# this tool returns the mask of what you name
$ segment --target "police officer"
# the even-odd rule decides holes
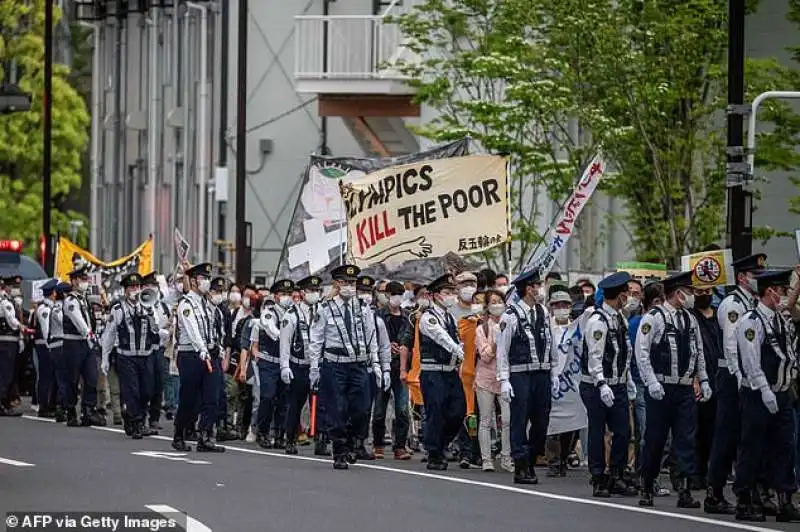
[[[191,449],[185,442],[187,432],[192,429],[195,403],[200,402],[197,448],[197,452],[224,452],[225,449],[214,444],[208,436],[216,422],[219,378],[213,374],[212,356],[219,356],[218,349],[212,342],[213,311],[205,295],[209,292],[212,267],[210,263],[202,263],[188,269],[185,273],[185,279],[188,284],[189,292],[180,299],[176,313],[178,365],[180,379],[179,406],[175,421],[175,430],[172,446],[177,451],[187,451]]]
[[[154,271],[142,277],[142,288],[155,294],[153,309],[155,319],[159,332],[158,344],[154,346],[153,361],[153,392],[149,402],[149,429],[154,430],[161,430],[160,420],[163,402],[164,388],[164,376],[168,362],[164,356],[165,348],[170,336],[169,327],[170,313],[169,308],[162,299],[157,278],[157,272]]]
[[[459,304],[452,275],[443,275],[429,284],[427,288],[433,299],[433,305],[423,311],[419,318],[420,362],[420,382],[425,408],[424,442],[428,455],[427,469],[443,471],[449,466],[443,453],[460,431],[466,412],[466,401],[458,370],[460,364],[464,358],[463,346],[459,339],[456,322],[450,311]]]
[[[35,313],[34,336],[34,346],[38,359],[38,366],[36,386],[39,405],[38,417],[47,418],[55,418],[56,404],[56,386],[54,361],[47,343],[49,336],[51,311],[55,301],[55,290],[59,283],[57,279],[51,279],[41,286],[43,300],[36,308]]]
[[[260,446],[270,450],[273,446],[270,429],[274,418],[276,428],[280,425],[282,431],[285,418],[281,419],[276,413],[278,406],[278,400],[283,390],[284,385],[281,379],[280,352],[280,334],[282,306],[273,304],[263,307],[258,325],[253,328],[251,335],[251,352],[258,370],[259,402],[257,417],[258,435],[258,442]],[[290,300],[294,284],[291,280],[283,279],[273,284],[270,291],[277,295],[279,301],[288,296]]]
[[[636,340],[636,360],[644,383],[648,390],[643,465],[643,485],[640,506],[653,506],[653,484],[661,469],[661,460],[668,433],[672,432],[672,448],[676,460],[679,497],[677,503],[678,508],[700,508],[700,503],[691,496],[689,481],[695,470],[695,445],[697,410],[693,386],[695,379],[699,379],[703,401],[709,400],[712,393],[706,372],[702,340],[696,319],[687,310],[694,307],[694,295],[691,289],[693,272],[683,272],[665,279],[663,283],[666,301],[650,310],[641,320]]]
[[[510,428],[511,452],[515,467],[514,482],[520,484],[538,484],[535,468],[537,456],[544,454],[552,400],[552,392],[560,386],[557,372],[558,360],[558,351],[552,339],[549,316],[545,307],[537,302],[541,300],[542,282],[536,269],[518,277],[513,283],[520,298],[519,302],[509,305],[499,324],[500,331],[497,337],[497,371],[501,386],[501,397],[511,405]]]
[[[711,514],[734,514],[736,509],[724,498],[724,488],[736,456],[740,433],[741,415],[739,405],[739,382],[741,378],[739,368],[736,330],[739,320],[756,306],[757,288],[755,276],[765,268],[767,255],[760,253],[737,260],[733,264],[737,285],[722,301],[717,310],[717,318],[722,331],[723,357],[718,359],[718,367],[715,384],[717,407],[713,440],[709,462],[707,496],[704,502],[704,512]]]
[[[150,435],[156,432],[145,428],[148,404],[153,395],[154,381],[154,353],[159,341],[158,327],[153,307],[144,307],[139,300],[143,279],[138,273],[132,273],[122,277],[121,284],[125,290],[125,297],[112,304],[101,342],[102,350],[102,363],[101,367],[103,374],[108,375],[111,351],[116,348],[116,369],[119,381],[122,411],[128,432],[133,439],[142,439],[143,435]]]
[[[47,342],[55,372],[56,386],[56,413],[55,418],[56,422],[61,423],[67,421],[67,387],[69,380],[67,361],[63,349],[63,305],[66,294],[70,292],[73,287],[68,283],[59,282],[55,289],[55,300],[49,316],[49,322]]]
[[[20,332],[21,326],[13,300],[4,291],[0,297],[0,416],[21,416],[22,412],[9,403],[9,392],[15,379],[17,358],[19,351]]]
[[[793,433],[793,410],[790,386],[798,371],[794,342],[794,329],[780,314],[781,300],[787,296],[792,270],[772,270],[759,273],[756,277],[757,293],[761,300],[755,308],[744,315],[737,327],[736,336],[740,356],[742,428],[737,460],[734,490],[737,496],[736,519],[744,521],[765,521],[764,513],[753,508],[752,493],[762,464],[767,463],[766,481],[778,494],[777,522],[800,521],[800,512],[792,503],[792,494],[798,489],[794,469],[796,451]]]
[[[331,275],[338,294],[330,300],[321,304],[312,324],[309,345],[310,366],[309,379],[312,388],[321,382],[320,390],[324,404],[325,426],[333,442],[334,469],[348,469],[348,463],[354,463],[358,460],[354,450],[361,445],[357,440],[369,421],[369,375],[366,368],[372,366],[374,379],[381,379],[381,370],[377,356],[377,345],[372,311],[360,305],[356,296],[356,282],[360,269],[353,265],[345,264],[332,270]],[[321,358],[325,362],[320,366]]]
[[[81,426],[105,426],[106,420],[96,411],[98,373],[96,360],[91,348],[96,339],[91,326],[92,322],[88,302],[85,296],[89,286],[87,266],[82,266],[68,274],[73,288],[65,298],[63,306],[63,351],[67,367],[68,377],[66,392],[67,400],[67,426],[78,426],[76,407],[79,379],[82,383],[81,412]]]
[[[216,429],[216,435],[217,441],[225,441],[238,439],[229,428],[227,423],[228,413],[228,407],[225,376],[231,343],[231,314],[228,308],[227,294],[228,282],[224,277],[216,277],[211,281],[210,296],[211,302],[214,307],[214,337],[221,350],[222,355],[211,362],[219,365],[219,371],[215,368],[219,381],[218,415]]]
[[[309,276],[299,281],[296,286],[302,293],[303,300],[288,310],[285,314],[281,323],[280,338],[280,373],[282,382],[287,386],[287,412],[285,424],[285,431],[287,436],[286,455],[298,455],[297,440],[301,412],[310,395],[309,367],[310,361],[308,355],[310,340],[310,328],[318,311],[318,307],[321,294],[322,278],[315,276]]]
[[[621,311],[626,306],[628,295],[628,284],[632,277],[626,272],[618,272],[604,278],[597,287],[603,290],[604,300],[602,307],[596,307],[591,311],[585,326],[583,353],[581,360],[581,376],[580,393],[588,415],[588,447],[589,469],[592,478],[594,497],[608,497],[612,494],[627,496],[636,495],[636,488],[627,483],[624,474],[628,454],[629,428],[627,382],[632,353],[627,321]],[[606,429],[612,433],[610,474],[606,476],[605,450],[604,446]]]

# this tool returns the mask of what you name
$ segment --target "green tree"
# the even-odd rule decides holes
[[[0,116],[0,191],[0,226],[3,238],[23,239],[26,244],[26,252],[35,254],[42,226],[43,168],[43,156],[44,30],[44,0],[36,0],[31,2],[0,2],[0,25],[3,29],[0,39],[0,65],[7,66],[15,64],[19,75],[17,82],[21,89],[31,94],[32,102],[30,111]],[[76,212],[62,210],[63,201],[80,187],[82,158],[88,138],[89,117],[85,102],[68,81],[69,71],[62,65],[54,65],[53,73],[52,132],[52,170],[53,230],[68,234],[69,220],[83,218]],[[0,69],[3,79],[8,79],[8,73]],[[56,8],[55,20],[61,15]]]

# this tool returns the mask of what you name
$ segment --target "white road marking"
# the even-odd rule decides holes
[[[384,466],[358,463],[350,467],[369,469],[425,478],[435,479],[465,485],[470,485],[548,499],[608,508],[661,517],[671,518],[751,532],[781,532],[780,529],[763,527],[732,521],[725,521],[696,515],[682,514],[659,510],[609,502],[531,490],[505,485],[419,471],[400,469]],[[321,458],[286,454],[232,446],[228,445],[222,445],[225,449],[244,453],[286,459],[323,463],[329,466],[333,463],[330,458]],[[122,429],[107,427],[91,427],[95,429],[111,432],[125,433]],[[169,436],[155,435],[146,438],[168,441],[173,441]]]
[[[176,514],[181,514],[186,516],[187,521],[186,532],[212,532],[212,529],[187,514],[167,505],[159,504],[144,505],[150,510],[160,514],[167,518],[172,518]]]
[[[34,467],[35,464],[0,457],[0,464],[4,464],[19,467]]]
[[[211,462],[203,460],[195,460],[187,458],[186,459],[187,453],[152,451],[139,451],[130,453],[133,455],[164,459],[174,461],[184,462],[189,464],[202,465],[210,465]]]
[[[43,422],[55,423],[55,419],[51,418],[41,418],[37,416],[27,415],[20,416],[25,419]]]

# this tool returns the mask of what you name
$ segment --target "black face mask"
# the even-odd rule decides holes
[[[713,295],[696,295],[695,298],[695,308],[699,310],[703,310],[708,309],[711,305]]]

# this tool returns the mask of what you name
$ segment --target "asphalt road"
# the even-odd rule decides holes
[[[25,418],[0,418],[0,518],[13,511],[163,512],[173,507],[203,524],[189,530],[245,532],[325,530],[331,532],[361,530],[388,532],[431,531],[477,532],[548,531],[590,532],[639,530],[648,532],[703,531],[734,529],[758,532],[770,530],[800,530],[798,524],[777,524],[772,520],[762,524],[736,523],[731,517],[712,518],[697,510],[680,510],[675,507],[676,496],[656,499],[656,509],[640,509],[636,498],[592,499],[585,471],[570,471],[567,478],[547,479],[542,473],[539,485],[530,490],[513,485],[510,473],[452,469],[441,474],[427,473],[417,454],[411,462],[380,461],[357,464],[348,471],[334,471],[329,460],[313,457],[311,447],[301,447],[301,454],[295,458],[242,442],[230,445],[224,454],[172,453],[167,435],[132,441],[115,428],[68,428],[45,419]]]

